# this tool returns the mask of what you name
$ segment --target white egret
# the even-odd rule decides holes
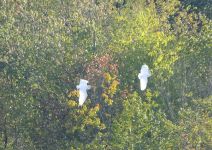
[[[85,102],[88,95],[87,92],[87,90],[91,89],[91,86],[86,84],[88,84],[88,81],[83,79],[80,79],[80,84],[75,87],[79,90],[80,95],[79,98],[79,106],[82,106],[84,102]]]

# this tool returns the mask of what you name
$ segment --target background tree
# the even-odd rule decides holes
[[[142,149],[153,149],[157,148],[164,149],[184,149],[195,148],[210,149],[211,136],[210,127],[211,118],[210,101],[212,84],[211,35],[210,5],[209,1],[192,0],[188,1],[176,0],[169,1],[165,0],[105,0],[84,0],[80,1],[58,0],[9,0],[0,2],[0,132],[0,149],[7,149]],[[80,78],[88,79],[92,86],[88,99],[82,108],[77,107],[78,94],[75,90]],[[140,68],[145,63],[150,67],[152,75],[146,91],[140,92],[138,75]]]

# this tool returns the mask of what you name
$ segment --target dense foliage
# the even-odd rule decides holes
[[[212,149],[212,41],[211,4],[209,0],[151,0],[22,0],[0,0],[0,137],[0,149],[16,150],[51,149],[86,149],[90,150],[109,149],[199,149]],[[88,98],[82,107],[78,107],[78,100],[79,94],[76,88],[80,78],[88,80],[92,88],[88,92]],[[146,90],[140,92],[138,74],[143,63],[148,65],[151,70],[151,76]]]

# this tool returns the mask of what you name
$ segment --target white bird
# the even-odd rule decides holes
[[[140,80],[140,87],[142,91],[146,89],[148,80],[148,77],[152,76],[151,75],[150,71],[147,65],[145,64],[143,65],[142,66],[140,72],[138,76],[138,77]]]
[[[82,106],[84,102],[85,102],[88,95],[87,92],[87,90],[91,89],[91,86],[86,84],[88,84],[88,81],[83,79],[80,79],[80,84],[75,87],[79,90],[80,95],[79,98],[79,106]]]

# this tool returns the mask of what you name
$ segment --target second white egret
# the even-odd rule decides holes
[[[148,77],[152,76],[151,75],[149,68],[145,63],[144,65],[142,65],[140,72],[138,76],[138,77],[140,80],[140,88],[142,91],[146,89],[148,81]]]

